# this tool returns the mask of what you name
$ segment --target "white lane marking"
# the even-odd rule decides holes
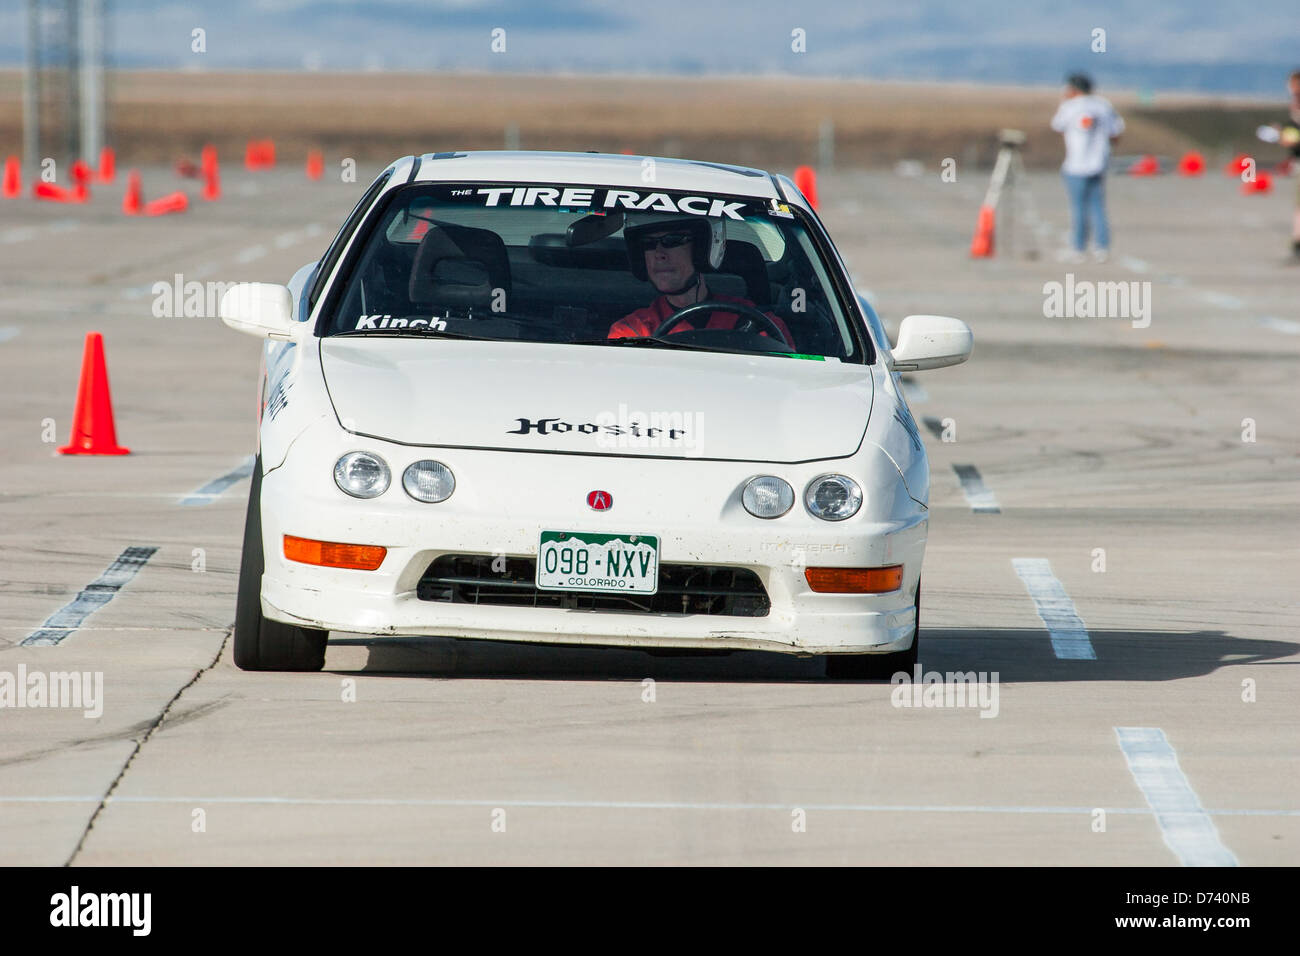
[[[1259,324],[1265,327],[1288,334],[1300,334],[1300,322],[1292,320],[1283,319],[1272,316],[1266,316],[1258,319]]]
[[[187,633],[192,632],[223,632],[229,630],[229,625],[197,626],[120,626],[104,627],[83,625],[77,629],[78,633],[89,632],[136,632],[140,631],[151,632]],[[29,624],[18,625],[0,624],[0,630],[25,630],[29,628]]]
[[[123,586],[131,581],[158,549],[154,547],[131,546],[126,548],[98,577],[78,593],[76,597],[49,617],[43,625],[20,642],[20,646],[43,646],[56,645],[78,629],[87,618],[112,600]]]
[[[922,403],[928,401],[928,393],[923,386],[911,379],[905,377],[900,380],[901,389],[908,404]]]
[[[1143,260],[1129,256],[1125,256],[1120,259],[1121,265],[1133,272],[1142,273],[1146,273],[1150,271],[1150,267],[1148,263]]]
[[[255,463],[254,455],[249,455],[234,469],[221,476],[210,481],[198,489],[182,498],[177,504],[184,506],[198,506],[210,504],[213,500],[221,495],[230,487],[242,479],[250,477]]]
[[[1054,652],[1058,659],[1071,660],[1095,660],[1096,656],[1087,631],[1064,587],[1052,572],[1050,562],[1043,558],[1012,558],[1012,564],[1034,603],[1038,615],[1049,632]]]
[[[26,492],[0,491],[0,499],[7,498],[23,499],[30,498],[161,498],[179,501],[187,496],[172,492],[165,493],[161,492],[152,493],[140,492],[110,492],[88,491],[58,492]]]
[[[330,798],[251,796],[171,796],[137,795],[109,797],[106,802],[147,804],[239,804],[357,806],[474,807],[512,806],[533,808],[711,810],[788,810],[795,804],[690,802],[467,799],[437,798]],[[1156,813],[1149,807],[1110,807],[930,805],[798,804],[806,810],[868,812],[1053,814],[1058,815],[1090,815],[1099,808],[1108,814],[1144,816]],[[101,795],[0,795],[0,804],[101,802]],[[1240,816],[1283,817],[1300,816],[1300,809],[1230,809],[1201,811],[1211,816]]]
[[[13,228],[0,233],[0,244],[12,244],[30,240],[38,237],[43,233],[62,233],[78,228],[81,224],[81,220],[71,219],[60,219],[43,226],[28,226]]]
[[[953,468],[959,479],[964,494],[973,513],[1000,513],[1000,506],[994,494],[984,483],[983,479],[974,465],[954,464]]]
[[[1165,843],[1184,866],[1238,866],[1238,860],[1222,842],[1217,830],[1179,765],[1175,752],[1161,728],[1115,727],[1115,732],[1133,777],[1154,812]]]
[[[1242,299],[1234,296],[1213,291],[1203,291],[1199,293],[1201,299],[1212,305],[1221,308],[1235,310],[1243,308],[1245,304]]]
[[[246,264],[262,257],[266,255],[268,251],[266,247],[260,244],[246,248],[235,256],[234,262],[238,264]]]
[[[21,331],[20,327],[12,326],[0,327],[0,343],[5,342],[17,337]]]

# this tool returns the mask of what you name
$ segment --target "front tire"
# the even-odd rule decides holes
[[[826,674],[828,678],[855,680],[890,680],[896,672],[903,671],[911,676],[918,661],[920,606],[920,581],[918,580],[915,601],[915,629],[910,649],[886,654],[867,654],[829,655],[826,660]]]
[[[260,499],[262,470],[260,453],[255,460],[251,482],[239,578],[233,638],[233,660],[240,669],[258,671],[318,671],[323,668],[328,631],[301,627],[266,619],[261,610],[261,585],[264,568]]]

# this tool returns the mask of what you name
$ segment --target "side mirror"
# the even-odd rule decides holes
[[[932,315],[912,315],[902,319],[897,344],[892,351],[892,371],[918,371],[960,364],[969,358],[973,344],[973,334],[965,323],[955,318]]]
[[[231,328],[251,335],[285,341],[292,339],[297,324],[293,319],[293,298],[289,289],[281,285],[265,283],[238,283],[225,291],[219,303],[219,315],[223,322]]]

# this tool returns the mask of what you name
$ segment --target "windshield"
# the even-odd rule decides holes
[[[415,185],[399,188],[363,232],[359,250],[348,256],[322,334],[435,336],[609,346],[644,346],[865,361],[861,346],[814,238],[800,216],[784,204],[741,197],[619,188],[464,183]]]

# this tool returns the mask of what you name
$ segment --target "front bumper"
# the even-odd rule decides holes
[[[861,514],[840,524],[821,521],[797,508],[783,518],[767,521],[751,517],[739,503],[739,491],[755,474],[778,473],[798,488],[827,469],[827,462],[782,466],[725,462],[514,454],[501,452],[409,448],[354,438],[350,444],[385,455],[396,486],[369,502],[347,498],[328,477],[337,448],[265,474],[262,486],[262,522],[266,560],[262,588],[262,611],[267,618],[316,628],[381,636],[432,635],[543,643],[774,651],[795,654],[884,653],[908,649],[915,630],[914,602],[927,534],[927,510],[909,497],[896,470],[886,459],[871,466],[879,473],[855,475],[869,494]],[[770,612],[762,617],[518,607],[426,601],[417,597],[417,584],[435,558],[447,553],[536,557],[541,530],[608,531],[658,535],[661,562],[734,566],[753,570],[768,593]],[[328,541],[382,545],[389,550],[380,569],[370,572],[319,567],[285,560],[281,538],[285,533]],[[805,566],[866,567],[903,564],[903,585],[898,591],[875,595],[815,593],[808,588]],[[410,500],[400,488],[400,473],[409,462],[426,456],[446,462],[457,475],[457,491],[448,501],[432,506]],[[588,510],[583,499],[592,487],[611,491],[617,507],[605,513]]]

